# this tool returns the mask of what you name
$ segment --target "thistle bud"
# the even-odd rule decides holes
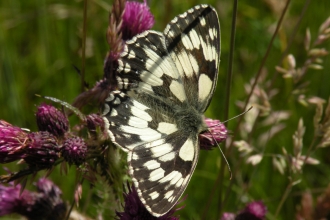
[[[41,104],[38,108],[36,115],[37,123],[38,127],[40,131],[47,131],[52,134],[58,137],[60,137],[64,135],[68,130],[68,120],[66,116],[60,111],[53,106],[45,104]]]
[[[44,131],[40,132],[35,132],[28,134],[28,137],[27,146],[25,149],[25,154],[23,157],[26,163],[30,165],[31,166],[44,167],[48,167],[52,165],[59,157],[60,148],[57,141],[56,137],[48,132]]]
[[[83,139],[79,137],[72,137],[74,138],[67,139],[64,143],[62,149],[61,148],[63,158],[70,164],[74,164],[78,166],[79,165],[84,162],[86,157],[87,151],[87,146]]]
[[[95,131],[97,127],[102,127],[104,126],[104,122],[102,118],[102,117],[98,116],[100,115],[95,114],[91,114],[86,116],[87,122],[87,128],[91,131]]]

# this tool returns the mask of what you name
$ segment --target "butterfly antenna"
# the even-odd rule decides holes
[[[223,152],[219,144],[216,140],[212,133],[212,132],[209,131],[209,132],[215,141],[224,159],[228,167],[228,168],[230,175],[230,181],[232,178],[232,173],[228,160],[227,161],[226,157]]]
[[[239,117],[243,115],[249,111],[254,107],[252,105],[250,108],[240,114],[233,117],[225,121],[221,122],[223,124],[231,120]]]
[[[212,132],[209,131],[209,132],[213,138],[217,145],[226,163],[227,164],[230,175],[230,181],[232,178],[232,173],[229,163],[222,150],[219,144],[213,135]],[[254,107],[252,105],[250,108],[238,115],[225,121],[221,122],[218,124],[211,126],[212,127],[218,126],[219,124],[223,124],[233,119],[234,119],[243,115],[249,111]]]
[[[223,124],[231,120],[239,117],[251,110],[253,107],[252,105],[251,107],[242,113],[236,116],[234,116],[234,117],[222,122],[220,122],[217,124],[211,126],[209,127],[214,127],[220,125],[218,124]]]

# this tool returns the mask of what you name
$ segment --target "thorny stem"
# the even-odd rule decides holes
[[[45,168],[47,167],[38,167],[40,168],[32,167],[34,168],[29,168],[22,170],[21,170],[17,172],[5,175],[1,175],[0,178],[0,183],[8,183],[23,177],[40,171],[43,170],[51,169],[51,167]],[[63,159],[58,159],[52,166],[52,167],[56,167],[59,164],[63,162]]]
[[[275,219],[276,219],[281,209],[289,194],[292,188],[293,184],[293,182],[291,178],[290,181],[287,187],[286,188],[286,189],[277,208],[275,214]]]

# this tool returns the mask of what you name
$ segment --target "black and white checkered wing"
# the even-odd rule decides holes
[[[109,129],[109,135],[113,143],[119,146],[128,153],[129,172],[139,195],[140,199],[150,213],[156,216],[161,216],[168,212],[177,202],[186,188],[187,185],[196,166],[199,154],[198,133],[191,134],[183,130],[175,120],[175,111],[165,103],[154,100],[153,107],[144,105],[139,98],[133,98],[120,91],[115,91],[110,94],[104,112],[106,125]]]
[[[220,54],[220,28],[217,13],[213,8],[207,5],[198,5],[173,19],[167,26],[164,31],[168,51],[172,58],[178,70],[179,74],[183,81],[185,90],[189,101],[193,107],[203,113],[206,110],[212,98],[217,81],[218,70]]]
[[[203,114],[210,102],[216,85],[217,78],[220,46],[220,29],[216,12],[213,8],[207,5],[199,5],[176,17],[168,25],[163,33],[152,31],[143,32],[127,42],[119,60],[117,79],[119,90],[111,92],[106,100],[104,108],[104,119],[112,142],[119,146],[128,153],[129,172],[142,202],[151,214],[158,217],[168,212],[177,202],[186,188],[197,163],[199,152],[198,134],[207,129],[203,121]]]
[[[149,96],[161,98],[162,101],[166,100],[180,104],[186,99],[183,83],[177,68],[167,50],[165,42],[165,38],[163,34],[155,31],[146,31],[136,36],[129,41],[127,41],[120,59],[118,60],[119,64],[117,78],[119,89],[126,92],[130,97],[143,96],[148,96],[146,102],[149,102]]]

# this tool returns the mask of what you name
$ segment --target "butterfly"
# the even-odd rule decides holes
[[[107,131],[112,142],[128,153],[127,157],[129,172],[140,199],[146,208],[153,216],[158,217],[164,215],[176,204],[186,188],[196,167],[199,155],[199,134],[205,132],[208,128],[203,119],[203,115],[210,103],[216,86],[220,53],[220,27],[217,14],[213,7],[204,4],[195,6],[184,13],[177,16],[167,25],[163,33],[150,30],[137,35],[126,43],[118,61],[117,78],[119,89],[111,92],[105,101],[103,114]]]

